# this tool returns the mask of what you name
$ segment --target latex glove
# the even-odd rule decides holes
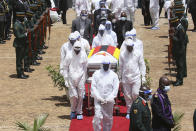
[[[105,99],[101,98],[98,100],[102,103],[100,104],[106,104],[107,102]]]
[[[142,77],[142,83],[146,83],[146,78],[144,77]]]
[[[68,87],[69,87],[69,85],[68,81],[65,81],[65,86]]]

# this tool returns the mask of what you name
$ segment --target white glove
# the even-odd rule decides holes
[[[67,80],[65,82],[65,86],[68,87],[69,87],[69,84]]]
[[[27,36],[27,33],[25,33],[25,36]]]
[[[146,83],[146,78],[144,77],[142,77],[142,83]]]
[[[106,104],[107,102],[105,99],[101,98],[98,100],[102,103],[100,104]]]

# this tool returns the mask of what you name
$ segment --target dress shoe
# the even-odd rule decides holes
[[[5,44],[5,41],[0,41],[0,44]]]
[[[46,52],[41,50],[37,53],[41,54],[45,54]]]
[[[32,65],[37,66],[41,64],[36,61],[34,61],[33,60]]]
[[[175,86],[179,86],[183,85],[183,81],[178,80],[172,85]]]
[[[21,75],[17,75],[17,78],[23,79],[27,79],[28,77],[26,75],[22,74]]]
[[[183,77],[187,77],[187,73],[186,75],[185,73]]]
[[[43,44],[43,49],[47,49],[49,47],[44,45]]]
[[[25,67],[24,72],[28,72],[30,73],[35,70],[30,68],[26,68]]]
[[[24,76],[28,78],[30,76],[23,73],[23,77]]]
[[[41,60],[44,59],[40,56],[36,56],[36,60]]]

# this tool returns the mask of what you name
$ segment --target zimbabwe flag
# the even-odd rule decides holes
[[[95,48],[92,49],[89,54],[88,57],[89,58],[95,54],[101,51],[104,51],[110,54],[118,60],[119,59],[120,51],[118,48],[111,46],[106,45],[102,46],[99,46]]]

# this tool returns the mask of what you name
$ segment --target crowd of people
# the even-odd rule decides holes
[[[137,38],[136,31],[134,27],[135,18],[134,15],[137,8],[141,6],[144,19],[144,25],[147,26],[152,25],[151,29],[155,30],[159,29],[159,17],[163,6],[165,9],[165,15],[169,21],[169,34],[170,42],[168,50],[170,56],[177,68],[176,82],[172,84],[175,86],[179,86],[183,84],[183,78],[187,77],[186,58],[186,51],[188,40],[188,36],[186,33],[188,26],[187,9],[188,7],[194,18],[193,8],[191,6],[187,7],[187,2],[179,0],[171,1],[165,1],[149,0],[151,1],[141,0],[138,5],[138,1],[118,0],[99,0],[90,2],[87,0],[75,0],[73,3],[73,7],[76,11],[77,17],[72,23],[72,32],[69,36],[69,41],[61,46],[61,55],[60,72],[64,78],[66,87],[68,87],[71,106],[71,111],[70,118],[81,120],[83,119],[82,110],[83,100],[85,89],[85,84],[87,77],[87,57],[91,48],[95,48],[99,46],[112,46],[120,49],[119,64],[119,69],[118,74],[111,69],[111,60],[106,56],[101,65],[101,69],[95,71],[92,77],[91,88],[91,95],[94,99],[94,104],[95,114],[92,123],[95,131],[100,131],[102,128],[106,131],[110,131],[113,124],[113,109],[118,92],[120,87],[123,91],[124,98],[126,103],[127,111],[126,119],[130,119],[130,131],[136,130],[149,131],[171,130],[175,124],[172,113],[170,100],[167,93],[170,89],[171,81],[165,76],[161,77],[159,81],[159,86],[156,92],[153,95],[151,88],[145,85],[146,79],[146,66],[144,61],[143,42]],[[152,119],[151,118],[151,113],[148,105],[148,101],[151,101]]]
[[[35,70],[31,68],[30,69],[30,65],[40,65],[40,63],[36,61],[38,60],[42,60],[42,58],[39,54],[43,54],[46,52],[42,50],[47,48],[47,46],[45,46],[47,27],[49,27],[49,31],[50,33],[50,28],[51,22],[49,13],[50,1],[46,0],[10,0],[4,1],[6,0],[1,0],[0,3],[0,22],[1,20],[0,29],[0,42],[1,44],[5,43],[4,39],[10,39],[10,32],[11,24],[12,22],[13,33],[15,37],[13,43],[14,48],[15,46],[16,58],[16,66],[17,78],[22,79],[28,79],[26,78],[30,77],[23,72],[31,72]]]
[[[189,42],[187,33],[188,25],[187,15],[188,9],[192,16],[194,25],[193,32],[196,32],[196,2],[193,0],[188,1],[176,0],[159,1],[155,0],[91,0],[73,0],[73,9],[76,11],[77,17],[72,23],[71,32],[69,36],[69,41],[62,45],[61,50],[60,72],[65,81],[65,85],[69,90],[69,95],[71,106],[70,119],[83,120],[83,114],[82,110],[83,104],[83,99],[85,95],[85,83],[87,79],[87,71],[88,55],[91,49],[100,46],[112,46],[120,49],[119,62],[119,69],[118,73],[111,69],[111,60],[106,55],[101,65],[101,69],[95,71],[92,77],[91,88],[91,95],[94,99],[94,104],[95,114],[92,123],[95,131],[99,131],[103,128],[104,131],[110,131],[113,124],[113,109],[120,86],[122,89],[127,108],[126,119],[130,119],[130,131],[136,130],[147,131],[156,131],[165,130],[169,131],[173,128],[175,124],[172,113],[170,100],[167,93],[170,89],[171,83],[168,78],[164,76],[159,79],[159,86],[156,92],[152,95],[152,90],[146,84],[146,67],[144,59],[143,42],[137,38],[136,30],[134,27],[136,8],[141,7],[145,26],[152,26],[151,29],[156,30],[160,29],[159,24],[159,19],[162,8],[165,8],[166,16],[169,21],[169,34],[170,42],[168,50],[168,63],[172,61],[177,68],[176,82],[172,85],[177,86],[183,85],[183,78],[187,77],[186,54],[187,43]],[[15,37],[13,44],[16,51],[16,64],[17,78],[26,79],[30,76],[24,74],[24,72],[33,72],[29,65],[40,65],[37,61],[43,58],[39,55],[46,53],[42,50],[48,48],[45,45],[47,30],[49,26],[49,35],[51,25],[49,11],[51,4],[49,0],[0,0],[0,44],[6,43],[4,40],[10,39],[10,33],[11,23],[13,23],[13,33]],[[67,24],[66,17],[66,1],[60,0],[59,7],[62,17],[63,24]],[[148,105],[148,101],[151,101],[152,116]]]

